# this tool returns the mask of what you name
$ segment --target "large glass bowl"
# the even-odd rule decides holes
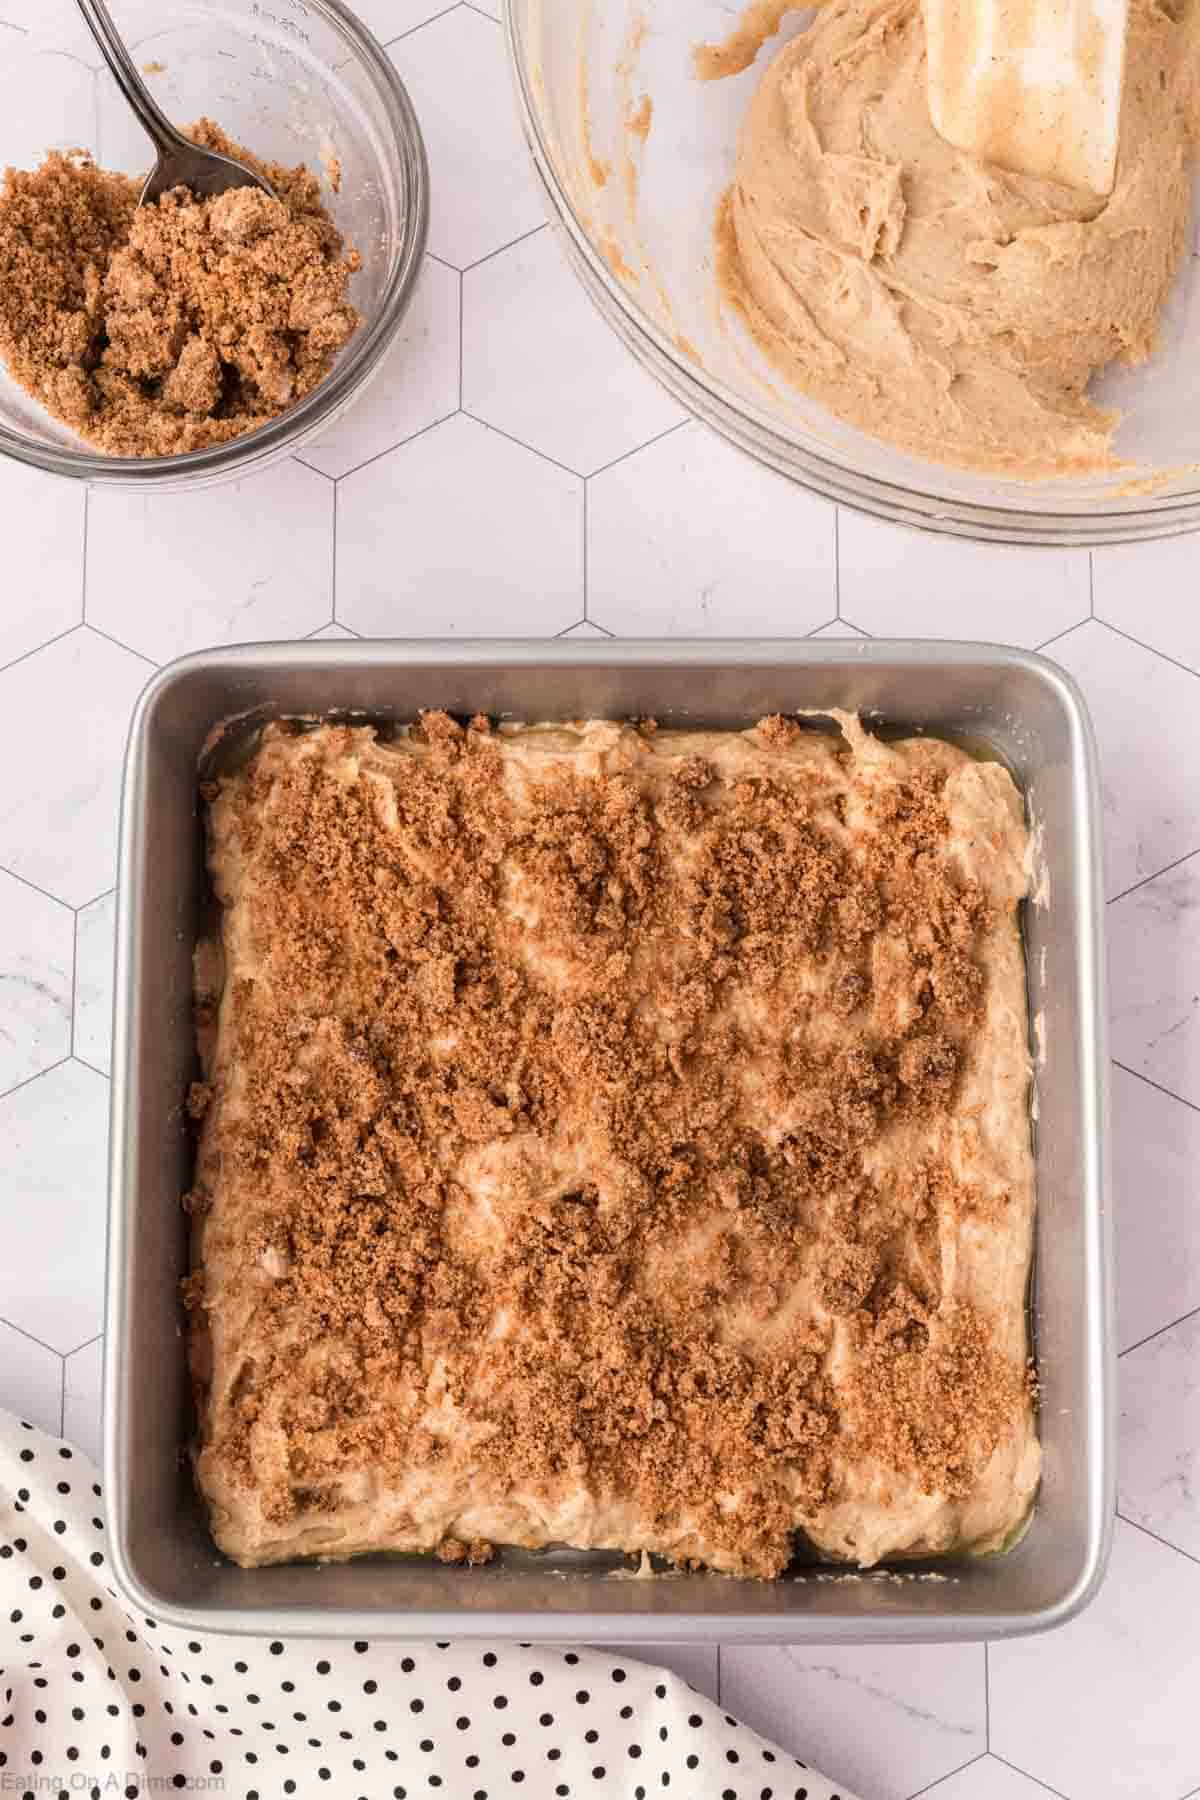
[[[768,56],[807,25],[812,14],[792,12],[752,66],[737,77],[702,84],[692,75],[691,46],[725,39],[739,16],[736,0],[506,0],[507,29],[524,129],[572,264],[602,314],[632,351],[682,403],[756,458],[814,491],[872,514],[959,535],[1018,543],[1091,544],[1169,535],[1200,526],[1200,282],[1196,257],[1189,255],[1168,306],[1161,349],[1142,369],[1109,373],[1094,386],[1098,397],[1125,413],[1115,448],[1132,466],[1121,474],[1032,484],[954,470],[883,446],[786,386],[737,320],[718,304],[713,265],[713,225],[720,196],[732,178],[739,125]],[[629,121],[645,126],[644,95],[652,106],[645,143]]]
[[[124,458],[102,455],[27,396],[0,367],[0,452],[61,475],[137,488],[193,487],[224,480],[267,466],[326,429],[378,368],[405,312],[420,265],[428,219],[428,176],[420,129],[405,89],[385,52],[340,0],[111,0],[113,15],[165,112],[181,125],[207,114],[256,155],[324,172],[323,197],[338,227],[364,260],[349,292],[364,320],[325,381],[278,418],[217,447],[166,457]],[[48,148],[89,147],[103,166],[136,174],[153,160],[148,144],[78,21],[71,0],[39,0],[28,9],[29,31],[0,28],[0,164],[35,167]],[[341,174],[337,193],[328,179],[336,158]]]

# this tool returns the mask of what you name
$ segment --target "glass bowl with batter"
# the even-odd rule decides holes
[[[385,52],[341,0],[283,0],[269,8],[249,0],[112,0],[113,17],[163,109],[182,127],[206,116],[262,161],[305,165],[320,178],[322,201],[345,240],[362,258],[347,295],[362,321],[319,384],[276,417],[221,444],[168,456],[105,455],[34,401],[0,363],[0,453],[63,476],[139,489],[199,488],[262,469],[325,432],[375,374],[403,319],[421,263],[428,216],[428,174],[420,128],[404,86]],[[0,164],[34,170],[50,150],[88,149],[101,169],[137,174],[147,170],[154,156],[68,0],[38,1],[25,31],[0,27]]]
[[[1131,58],[1122,159],[1130,180],[1109,205],[1062,190],[1050,199],[1003,178],[998,227],[1001,267],[968,289],[960,273],[978,253],[972,240],[948,282],[936,270],[917,300],[955,298],[922,341],[900,354],[944,360],[952,370],[949,406],[931,385],[902,395],[891,443],[875,433],[873,347],[860,328],[865,304],[861,262],[812,250],[831,236],[858,248],[861,233],[883,252],[907,231],[906,262],[890,265],[892,299],[906,283],[923,281],[921,246],[945,242],[965,204],[959,186],[934,187],[925,153],[906,163],[910,121],[894,115],[895,96],[924,92],[918,0],[885,5],[836,0],[819,15],[763,0],[737,11],[718,0],[582,0],[579,8],[507,0],[507,26],[524,129],[571,265],[603,315],[637,357],[692,411],[762,462],[820,494],[881,517],[957,535],[1023,544],[1091,544],[1166,536],[1200,526],[1200,295],[1189,202],[1193,168],[1177,132],[1138,144],[1128,121],[1159,116],[1164,106],[1155,41]],[[1005,454],[988,466],[962,467],[943,427],[978,376],[969,333],[983,307],[1010,308],[1014,343],[1024,332],[1019,266],[1043,257],[1065,300],[1024,358],[1037,386],[1052,357],[1056,407],[1063,410],[1061,371],[1089,366],[1089,341],[1125,343],[1136,362],[1113,361],[1064,403],[1081,428],[1046,434],[1027,397],[993,428]],[[893,34],[901,48],[890,93],[866,70],[859,112],[840,122],[812,107],[822,149],[848,154],[835,170],[807,143],[809,95],[796,99],[818,30],[829,34],[827,63],[851,49],[857,5],[864,29]],[[780,265],[751,284],[751,308],[733,302],[745,265],[728,259],[733,229],[726,203],[737,174],[760,240],[786,241],[793,228],[807,269],[797,275],[786,246]],[[846,276],[848,325],[826,385],[797,386],[788,373],[787,337],[813,314],[823,342],[830,291]],[[739,166],[739,144],[748,115],[770,128],[770,110],[756,99],[787,47],[794,46],[786,131]],[[1200,62],[1187,9],[1165,53],[1180,69]],[[1142,50],[1160,24],[1134,5]],[[711,79],[698,79],[696,49],[724,45],[728,54],[698,59]],[[891,191],[875,152],[903,167]],[[782,333],[768,329],[781,299],[788,316]],[[1103,412],[1121,414],[1107,449]]]

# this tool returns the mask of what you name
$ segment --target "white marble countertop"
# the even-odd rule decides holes
[[[1177,1800],[1200,1791],[1200,788],[1200,539],[1101,552],[1019,553],[913,536],[832,508],[764,472],[692,422],[630,362],[575,288],[546,226],[512,113],[500,31],[489,7],[432,0],[359,0],[408,81],[427,133],[435,192],[428,259],[402,342],[368,397],[320,446],[254,480],[194,497],[139,498],[63,485],[8,463],[0,467],[0,770],[0,1402],[94,1449],[98,1438],[111,939],[119,762],[131,704],[153,666],[192,648],[257,638],[397,634],[952,634],[1043,648],[1078,679],[1093,710],[1103,755],[1111,954],[1121,1363],[1120,1500],[1111,1575],[1083,1618],[1047,1638],[987,1646],[853,1651],[718,1648],[661,1655],[747,1720],[873,1800],[935,1792],[939,1800]],[[49,3],[68,32],[70,8],[53,0],[0,0],[0,56],[6,26],[44,28]],[[91,80],[78,63],[59,56],[44,62],[47,83]]]

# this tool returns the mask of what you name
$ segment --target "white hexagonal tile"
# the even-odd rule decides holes
[[[1128,1348],[1200,1305],[1200,1208],[1196,1203],[1197,1170],[1200,1166],[1200,1112],[1118,1067],[1112,1071],[1114,1192],[1117,1235],[1118,1346]]]
[[[0,768],[21,774],[0,784],[0,864],[73,905],[83,904],[114,883],[121,760],[132,707],[150,672],[145,661],[84,627],[0,672]],[[37,756],[30,757],[30,745],[37,743]]]
[[[356,0],[353,9],[382,43],[386,44],[447,10],[448,0]]]
[[[721,1649],[721,1704],[733,1715],[870,1800],[903,1800],[966,1762],[986,1747],[985,1657],[982,1646],[905,1646],[859,1649],[816,1647],[745,1648],[726,1644]]]
[[[1125,895],[1108,908],[1111,1044],[1115,1059],[1195,1105],[1200,1105],[1200,935],[1195,926],[1200,912],[1200,856],[1194,856]]]
[[[0,517],[4,519],[5,555],[4,605],[0,609],[0,667],[67,631],[82,620],[82,560],[86,496],[81,484],[51,477],[7,459],[0,463]]]
[[[1196,1673],[1200,1656],[1200,1567],[1131,1525],[1118,1521],[1111,1569],[1098,1597],[1081,1616],[1053,1633],[994,1644],[989,1651],[991,1746],[999,1755],[1072,1800],[1156,1800],[1190,1793],[1200,1778],[1200,1716],[1196,1704]]]
[[[114,943],[116,896],[115,891],[102,896],[78,912],[76,923],[75,1005],[73,1051],[78,1057],[103,1074],[109,1074],[111,1066]]]
[[[638,364],[602,320],[567,265],[554,235],[546,228],[468,271],[463,280],[463,406],[467,411],[582,474],[589,474],[686,419],[686,413]]]
[[[843,619],[835,619],[807,635],[815,640],[862,640],[871,635]]]
[[[646,635],[804,635],[835,613],[834,507],[759,466],[699,424],[689,424],[597,475],[588,485],[588,611],[617,633]]]
[[[61,1431],[63,1372],[63,1360],[59,1354],[6,1323],[0,1322],[0,1407],[56,1436]]]
[[[1130,636],[1200,671],[1200,612],[1196,544],[1188,536],[1132,546],[1093,551],[1095,607],[1096,614]]]
[[[59,1350],[69,1351],[100,1329],[103,1301],[108,1083],[77,1061],[69,1060],[0,1099],[0,1234],[6,1250],[0,1261],[0,1316]]]
[[[1088,551],[1019,550],[1001,546],[980,547],[967,541],[909,530],[843,509],[840,515],[839,570],[842,613],[873,635],[982,639],[1034,648],[1088,617],[1091,607]]]
[[[65,1358],[62,1435],[85,1452],[98,1465],[101,1460],[103,1338],[98,1337]]]
[[[0,116],[4,121],[3,164],[21,167],[37,167],[48,150],[95,146],[97,134],[96,91],[93,71],[62,48],[71,44],[96,59],[93,44],[73,6],[48,6],[45,0],[22,0],[19,8],[32,28],[26,35],[5,32],[0,48]],[[52,25],[47,30],[47,16],[53,14]]]
[[[988,1753],[934,1786],[935,1800],[1044,1800],[1048,1790],[1041,1784]]]
[[[545,215],[528,152],[520,134],[501,32],[496,23],[471,8],[458,6],[395,44],[389,52],[407,86],[421,122],[431,169],[430,251],[461,269],[542,224]]]
[[[337,612],[353,629],[365,634],[553,634],[582,613],[582,482],[481,424],[459,415],[346,478],[339,488]]]
[[[564,639],[599,642],[612,641],[613,634],[590,620],[582,620],[557,635]]]
[[[260,474],[211,490],[146,496],[104,487],[92,494],[87,551],[87,619],[122,643],[159,662],[210,645],[303,635],[329,618],[332,605],[333,486],[322,476],[288,459]]]
[[[55,1063],[68,1054],[71,1046],[72,974],[74,921],[69,908],[0,870],[0,1093]]]
[[[327,434],[303,449],[301,460],[336,479],[454,412],[459,403],[460,275],[432,258],[426,258],[400,333],[365,392]]]
[[[1108,892],[1115,895],[1200,846],[1200,785],[1193,772],[1200,760],[1200,679],[1120,636],[1098,622],[1088,622],[1052,646],[1046,653],[1074,676],[1084,691],[1096,728],[1101,755]]]
[[[1124,1516],[1200,1560],[1200,1313],[1196,1313],[1132,1350],[1120,1360],[1119,1509]]]

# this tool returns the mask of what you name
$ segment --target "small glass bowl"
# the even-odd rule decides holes
[[[688,408],[758,460],[819,494],[877,516],[956,535],[1020,544],[1087,545],[1166,536],[1200,527],[1200,259],[1187,254],[1162,320],[1162,345],[1148,363],[1135,370],[1109,369],[1093,386],[1096,397],[1124,414],[1114,447],[1128,470],[1034,484],[955,469],[909,456],[844,423],[783,381],[742,326],[719,301],[714,265],[714,226],[719,200],[733,177],[739,126],[767,60],[783,42],[808,27],[812,12],[791,11],[753,65],[732,78],[703,84],[692,75],[692,46],[726,39],[741,7],[723,0],[506,0],[506,27],[523,128],[569,261],[599,311],[635,356]]]
[[[323,382],[279,417],[219,446],[166,457],[124,458],[100,454],[26,395],[0,366],[0,452],[50,473],[129,488],[176,489],[210,485],[267,467],[328,428],[376,371],[404,316],[421,263],[428,223],[428,171],[419,124],[403,83],[379,43],[339,0],[111,0],[115,21],[165,112],[182,126],[206,115],[257,156],[290,164],[303,162],[322,177],[323,198],[338,228],[363,259],[349,292],[364,321]],[[39,7],[28,33],[4,29],[0,73],[0,164],[35,167],[49,148],[88,147],[103,168],[143,172],[153,158],[149,145],[65,0],[51,6]],[[337,192],[330,183],[335,161],[341,171]]]

